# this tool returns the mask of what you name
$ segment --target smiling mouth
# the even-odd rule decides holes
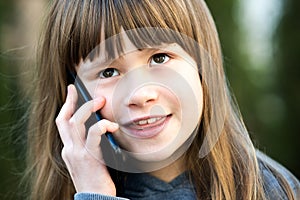
[[[148,125],[149,126],[156,125],[154,124],[160,123],[165,120],[167,116],[162,116],[158,117],[154,117],[143,119],[133,121],[133,124],[131,125],[143,128],[144,127]]]
[[[156,116],[146,117],[139,119],[137,119],[128,124],[124,126],[126,130],[124,132],[131,136],[141,138],[150,138],[155,136],[159,134],[164,128],[171,117],[172,116],[170,113],[169,115],[161,116]]]

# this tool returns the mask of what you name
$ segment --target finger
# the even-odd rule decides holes
[[[69,120],[72,116],[75,111],[75,108],[78,96],[75,88],[74,85],[69,85],[67,91],[67,96],[66,100],[59,113],[55,121],[56,124],[59,131],[60,136],[62,141],[64,144],[68,141],[70,140],[70,134],[68,134],[69,130]]]
[[[93,151],[99,149],[100,147],[101,136],[107,132],[115,132],[119,127],[117,123],[112,122],[105,119],[102,120],[90,127],[90,129],[89,129],[86,141],[86,148]]]
[[[63,106],[62,107],[60,112],[58,116],[59,119],[68,120],[71,118],[75,111],[77,101],[78,97],[77,92],[74,85],[69,85],[67,89],[67,95],[66,100]]]
[[[98,98],[93,100],[92,100],[84,104],[77,110],[69,121],[70,124],[73,129],[73,133],[71,136],[74,144],[80,146],[84,145],[86,138],[85,122],[88,120],[92,113],[93,113],[102,108],[105,103],[105,99],[103,98]]]
[[[87,102],[80,107],[76,112],[71,119],[76,121],[76,123],[82,124],[86,122],[91,115],[93,113],[99,110],[103,107],[105,103],[105,99],[102,97],[100,97],[93,100]]]

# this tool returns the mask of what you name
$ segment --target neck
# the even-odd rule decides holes
[[[170,182],[171,181],[186,170],[186,168],[184,164],[184,156],[181,157],[171,164],[165,167],[155,171],[148,173],[151,175],[157,178],[166,182]]]

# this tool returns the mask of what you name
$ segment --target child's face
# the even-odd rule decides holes
[[[177,44],[163,44],[158,47],[138,48],[132,44],[126,35],[123,35],[125,53],[114,59],[109,61],[105,60],[100,56],[92,62],[89,61],[83,62],[77,68],[77,72],[93,98],[102,96],[107,100],[101,111],[103,118],[119,123],[120,129],[113,134],[116,140],[123,149],[133,154],[137,158],[144,161],[160,161],[169,157],[184,143],[190,137],[200,120],[203,107],[203,103],[202,88],[198,73],[197,65],[193,59]]]

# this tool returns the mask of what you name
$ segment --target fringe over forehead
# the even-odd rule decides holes
[[[63,0],[55,2],[50,13],[50,17],[48,27],[53,27],[48,33],[52,32],[50,41],[56,40],[58,45],[56,49],[59,51],[59,58],[63,63],[61,64],[71,67],[78,64],[81,59],[85,59],[96,46],[101,42],[124,31],[144,28],[143,31],[131,32],[130,38],[134,44],[139,45],[158,45],[162,43],[172,43],[176,42],[183,46],[188,46],[182,36],[183,35],[193,39],[205,49],[209,51],[209,39],[216,38],[210,35],[216,34],[215,28],[205,3],[201,0],[138,0]],[[159,34],[160,38],[153,38],[151,33],[146,30],[150,27],[163,28],[160,30],[166,30],[170,29],[174,32],[163,31]],[[111,45],[107,45],[106,51],[111,52],[117,52],[109,48],[116,47],[118,52],[122,51],[122,45]],[[196,52],[190,49],[188,53]],[[173,33],[180,33],[174,37]],[[215,46],[211,43],[210,46]],[[199,23],[203,21],[206,23]]]

